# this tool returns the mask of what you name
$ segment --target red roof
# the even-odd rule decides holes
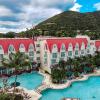
[[[24,44],[25,48],[25,51],[28,51],[29,46],[31,43],[34,44],[34,40],[32,39],[24,39],[16,38],[18,39],[14,38],[12,39],[0,39],[0,45],[2,45],[4,52],[5,53],[9,52],[8,51],[9,45],[13,45],[15,49],[15,51],[18,51],[19,49],[20,44]]]
[[[95,43],[96,48],[99,49],[100,45],[100,40],[97,40]]]
[[[66,50],[67,50],[70,43],[72,44],[74,50],[76,44],[77,44],[78,42],[79,46],[80,49],[83,42],[85,45],[85,49],[86,47],[88,42],[86,38],[67,38],[65,39],[48,39],[46,40],[47,42],[48,47],[50,51],[52,51],[53,45],[56,44],[58,48],[58,50],[59,52],[62,45],[63,44],[65,44]]]

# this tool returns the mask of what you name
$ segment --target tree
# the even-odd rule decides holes
[[[5,37],[10,38],[14,38],[15,37],[15,33],[13,32],[9,32],[5,34]]]
[[[63,83],[66,77],[66,62],[62,60],[60,61],[59,62],[59,63],[55,65],[52,66],[51,74],[52,80],[54,83]]]
[[[17,80],[17,72],[20,68],[21,69],[25,68],[25,66],[29,66],[30,68],[31,64],[28,57],[24,54],[20,52],[16,52],[18,53],[13,53],[9,54],[9,59],[5,59],[5,57],[2,62],[3,65],[8,68],[14,68],[15,70],[15,79],[14,86],[14,90],[15,92],[15,88]]]

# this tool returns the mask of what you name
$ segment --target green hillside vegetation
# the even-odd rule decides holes
[[[76,35],[77,34],[86,34],[90,36],[91,38],[95,39],[100,38],[100,11],[96,12],[86,13],[82,13],[69,11],[65,11],[67,12],[64,12],[53,17],[37,25],[36,28],[41,30],[44,32],[41,34],[46,35],[62,36],[72,36],[72,37]]]
[[[100,11],[93,12],[83,13],[76,12],[72,11],[66,11],[62,13],[52,17],[38,24],[35,28],[27,29],[27,31],[23,31],[18,34],[14,34],[14,36],[12,32],[8,32],[6,36],[3,37],[15,37],[13,36],[22,37],[29,37],[42,35],[45,36],[57,36],[62,37],[60,36],[72,37],[76,36],[78,34],[87,35],[91,37],[91,39],[100,39]]]

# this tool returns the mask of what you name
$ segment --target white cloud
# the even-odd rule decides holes
[[[4,33],[11,32],[19,32],[27,30],[25,28],[23,29],[18,29],[20,28],[15,29],[11,28],[0,28],[0,33]]]
[[[23,31],[27,29],[25,28],[31,28],[33,26],[31,24],[23,21],[18,22],[8,21],[3,22],[5,21],[0,21],[0,28],[1,26],[0,31],[1,32],[5,33],[10,31],[17,32]],[[10,28],[8,27],[9,28],[5,27],[5,25],[8,26],[10,25],[11,27]],[[2,26],[3,26],[3,27],[2,28]],[[16,28],[13,28],[14,27]]]
[[[79,12],[81,7],[83,6],[77,3],[75,3],[73,7],[69,9],[72,11],[76,11]]]
[[[24,6],[23,8],[23,12],[22,13],[18,13],[20,14],[16,17],[19,18],[21,20],[28,21],[28,22],[32,21],[34,25],[35,24],[37,24],[33,22],[37,20],[39,21],[40,19],[41,21],[55,15],[61,13],[62,11],[62,10],[54,8],[45,8],[39,7],[35,8],[31,6]]]
[[[98,10],[100,10],[100,2],[95,4],[94,3],[94,7]]]
[[[33,24],[34,25],[35,25],[42,21],[46,20],[46,19],[51,17],[62,12],[63,12],[63,11],[66,7],[68,11],[69,6],[74,5],[75,1],[76,0],[29,0],[29,2],[27,3],[18,2],[19,4],[17,5],[21,12],[19,12],[16,14],[17,13],[12,13],[12,11],[11,10],[6,8],[7,7],[2,7],[0,14],[1,13],[3,8],[4,13],[3,13],[4,15],[2,16],[13,16],[20,21],[16,22],[8,21],[4,21],[6,22],[0,21],[1,26],[5,26],[4,27],[0,29],[0,31],[4,32],[5,30],[5,32],[12,31],[18,32],[22,30],[25,30],[27,28],[31,28]],[[9,29],[7,27],[7,29],[6,31],[5,25],[14,26],[18,28],[16,29],[11,29],[13,28]]]
[[[6,7],[4,6],[0,6],[0,14],[1,18],[3,16],[11,16],[12,15],[12,11]]]

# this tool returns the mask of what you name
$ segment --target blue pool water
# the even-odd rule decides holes
[[[37,73],[38,72],[33,72],[31,73],[26,73],[19,75],[18,74],[17,82],[20,82],[20,86],[26,88],[30,90],[37,88],[41,83],[43,79],[43,76]],[[13,81],[14,83],[15,77],[13,76],[8,79],[8,83],[11,84]],[[2,86],[2,79],[0,79],[0,86]]]
[[[62,98],[67,97],[81,98],[79,99],[82,100],[100,100],[100,77],[98,76],[96,77],[90,77],[88,80],[80,82],[74,82],[71,87],[65,88],[67,89],[57,90],[49,89],[42,92],[43,95],[41,99],[39,100],[62,100]]]

